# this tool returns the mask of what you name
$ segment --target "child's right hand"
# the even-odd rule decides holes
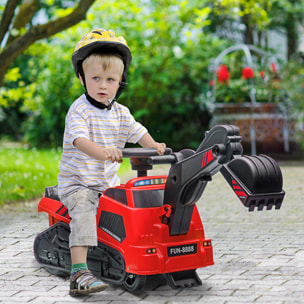
[[[108,148],[106,149],[105,150],[106,160],[110,160],[112,163],[115,162],[122,163],[122,157],[123,159],[122,151],[116,148]]]

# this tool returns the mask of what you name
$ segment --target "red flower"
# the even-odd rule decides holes
[[[216,71],[219,82],[221,83],[225,82],[227,84],[230,77],[230,72],[229,74],[228,67],[225,65],[220,65],[220,67],[216,70],[218,71]]]
[[[273,73],[276,73],[276,67],[275,63],[271,63],[271,65]]]
[[[280,79],[276,78],[274,78],[272,83],[272,87],[276,89],[280,89],[281,83],[280,84]]]
[[[213,79],[211,80],[210,80],[209,84],[210,86],[214,86],[215,85],[215,81]]]
[[[260,72],[260,76],[263,80],[265,76],[265,75],[264,71],[263,70]]]
[[[254,77],[254,73],[251,67],[244,67],[242,71],[242,75],[244,79],[250,79]]]

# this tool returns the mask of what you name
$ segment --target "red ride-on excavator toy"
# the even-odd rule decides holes
[[[268,156],[242,156],[241,136],[237,127],[229,125],[219,125],[206,132],[204,139],[196,151],[186,149],[174,153],[167,148],[165,155],[158,156],[156,150],[140,148],[123,149],[123,156],[131,160],[132,169],[138,171],[138,176],[119,186],[107,189],[102,193],[97,214],[98,246],[88,250],[88,266],[94,275],[113,284],[122,285],[129,291],[141,290],[144,286],[147,276],[163,274],[171,288],[181,288],[201,285],[201,281],[197,274],[196,269],[214,264],[211,239],[205,238],[204,229],[195,203],[199,200],[212,176],[220,171],[242,203],[250,211],[276,208],[280,209],[284,196],[282,174],[278,164]],[[69,245],[69,213],[56,196],[56,187],[49,187],[39,203],[38,211],[48,213],[50,227],[36,236],[34,243],[35,259],[51,273],[64,276],[70,274],[71,264]],[[154,176],[147,176],[147,171],[157,164],[172,164],[168,175]]]

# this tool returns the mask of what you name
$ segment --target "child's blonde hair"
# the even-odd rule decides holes
[[[116,66],[120,71],[121,76],[124,70],[124,65],[123,60],[119,57],[121,56],[110,54],[104,54],[94,53],[92,54],[86,58],[84,60],[82,64],[84,72],[86,72],[89,65],[94,62],[100,63],[103,67],[104,71],[105,71],[112,66]]]

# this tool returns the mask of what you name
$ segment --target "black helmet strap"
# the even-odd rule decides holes
[[[94,106],[98,108],[103,110],[105,109],[110,110],[112,106],[112,104],[113,100],[110,105],[106,106],[106,105],[97,101],[89,95],[87,91],[86,90],[85,95],[86,97],[89,102]]]
[[[119,87],[117,91],[114,99],[112,100],[117,100],[118,98],[121,94],[127,85],[127,83],[122,81],[119,83]]]

